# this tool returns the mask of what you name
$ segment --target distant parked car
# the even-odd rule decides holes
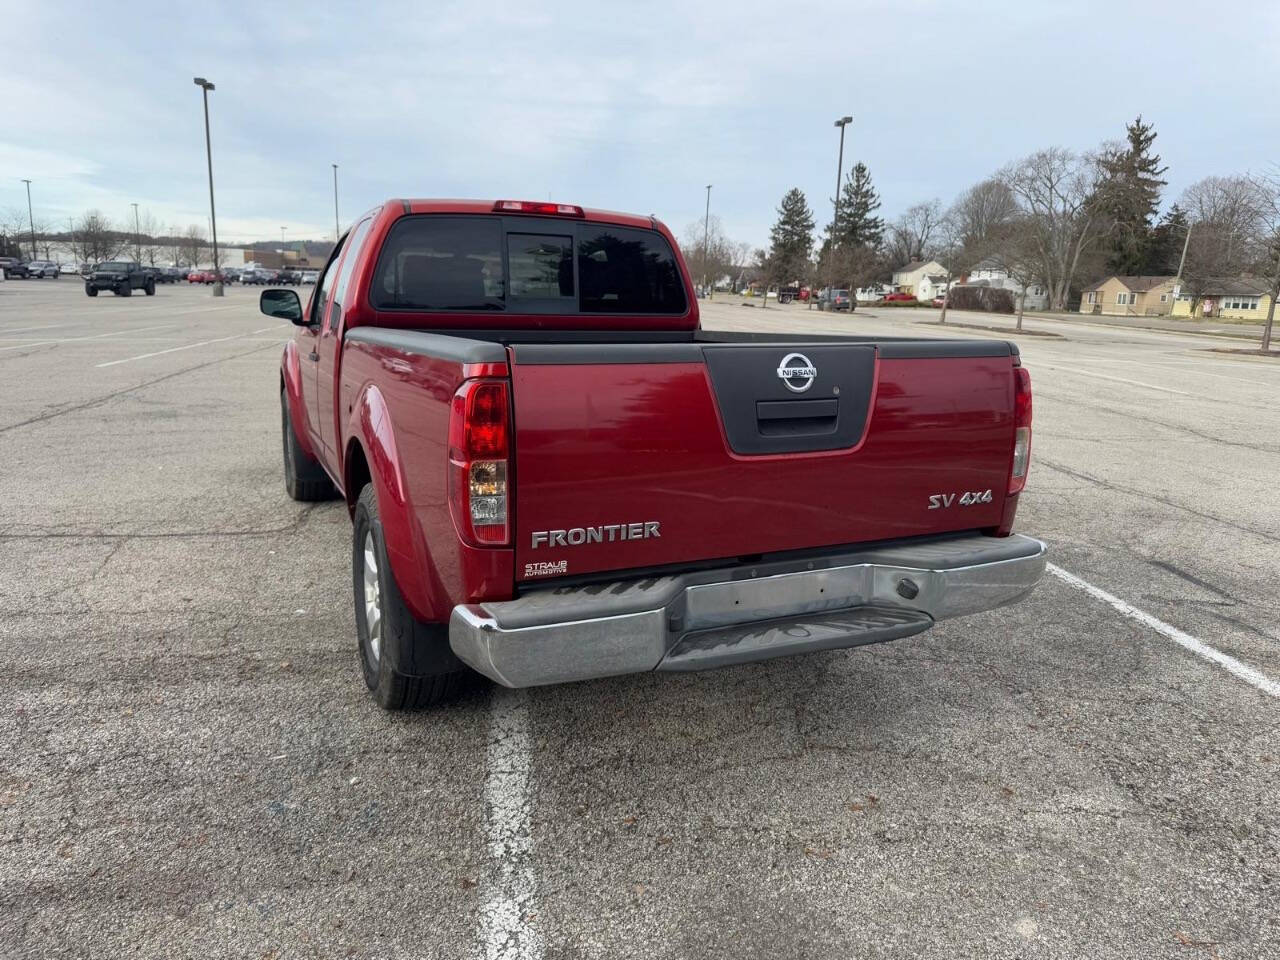
[[[300,284],[316,284],[318,277],[318,270],[302,270],[300,273]]]
[[[2,267],[4,275],[6,279],[19,278],[26,279],[29,275],[28,267],[26,263],[16,258],[0,258],[0,267]]]
[[[281,284],[298,286],[300,282],[300,271],[290,268],[286,268],[278,272],[276,282]]]
[[[916,301],[917,298],[912,294],[900,292],[887,294],[884,298],[884,302],[901,302]]]
[[[850,291],[846,289],[835,289],[834,291],[826,290],[821,291],[818,297],[818,305],[820,310],[827,310],[838,311],[851,309]]]
[[[56,279],[60,276],[60,266],[52,261],[42,260],[31,261],[26,265],[29,278],[43,279],[45,278]]]
[[[935,297],[931,302],[931,306],[937,308],[941,308],[944,304],[946,300],[942,297]]]

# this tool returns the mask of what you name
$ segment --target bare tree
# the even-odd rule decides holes
[[[85,262],[94,263],[112,259],[124,246],[121,237],[114,229],[111,221],[96,209],[88,211],[80,218],[75,230],[79,247]]]
[[[1269,304],[1263,332],[1262,351],[1270,351],[1277,301],[1280,297],[1280,167],[1276,167],[1270,173],[1253,177],[1258,206],[1260,261],[1267,284]]]
[[[1182,277],[1181,293],[1191,298],[1191,316],[1195,317],[1204,295],[1216,281],[1238,276],[1259,259],[1266,231],[1265,222],[1266,194],[1252,178],[1241,176],[1217,177],[1206,177],[1186,189],[1179,203],[1188,213],[1190,233],[1186,245],[1186,254]]]
[[[947,215],[954,225],[954,233],[966,260],[975,263],[995,253],[1020,214],[1017,198],[1005,183],[996,178],[988,178],[969,188],[958,197]]]
[[[999,249],[991,256],[1019,287],[1016,322],[1016,330],[1022,330],[1027,290],[1031,285],[1042,282],[1038,234],[1033,223],[1027,217],[1019,217],[1005,226]]]
[[[732,271],[736,246],[725,234],[720,218],[712,215],[707,223],[700,219],[686,227],[680,244],[691,275],[700,283],[704,277],[712,287],[721,278]]]
[[[7,253],[2,255],[12,255],[24,260],[31,255],[31,233],[26,209],[8,208],[0,220],[0,248],[15,251],[11,254]]]
[[[180,259],[192,266],[196,266],[199,262],[207,245],[204,228],[192,223],[182,235],[180,246]]]
[[[1066,308],[1073,282],[1085,256],[1106,232],[1106,219],[1096,197],[1101,173],[1095,158],[1056,147],[1039,151],[1005,168],[998,176],[1017,199],[1031,235],[1040,274],[1047,285],[1051,308],[1059,310]]]
[[[140,252],[141,256],[150,266],[155,267],[157,258],[162,256],[166,245],[163,242],[164,226],[158,222],[152,213],[149,211],[141,217],[139,232],[141,237]]]
[[[937,198],[910,206],[891,226],[888,243],[891,265],[897,267],[909,262],[923,260],[927,251],[931,250],[930,243],[944,218],[941,203]]]

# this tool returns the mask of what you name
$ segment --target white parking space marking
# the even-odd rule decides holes
[[[497,863],[498,885],[487,897],[481,909],[480,926],[481,956],[486,960],[540,960],[544,951],[540,933],[527,919],[533,912],[536,889],[532,866],[532,794],[529,785],[531,760],[527,695],[523,690],[496,689],[493,697],[486,762],[486,834],[490,856]]]
[[[1105,375],[1056,364],[1039,361],[1033,361],[1035,367],[1059,370],[1084,376],[1122,383],[1182,396],[1193,397],[1198,395],[1187,392],[1151,384],[1140,381]]]
[[[1280,698],[1280,683],[1199,639],[1172,626],[1049,562],[1046,566],[1047,571],[1070,585],[1085,592],[1110,606],[1123,615],[1152,629],[1200,657],[1221,666],[1233,675],[1272,697]]]
[[[162,350],[97,364],[95,368],[103,368],[138,360],[154,357],[216,343],[242,339],[275,328],[273,327],[265,327],[243,334],[211,339]]]
[[[27,347],[33,347],[45,345],[55,341],[33,341],[31,342],[26,342],[7,347],[0,347],[0,352],[10,350],[21,349]]]

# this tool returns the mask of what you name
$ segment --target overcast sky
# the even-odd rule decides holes
[[[1158,127],[1157,149],[1169,165],[1167,200],[1202,176],[1263,169],[1280,160],[1280,2],[943,2],[749,3],[743,2],[385,3],[373,0],[330,14],[319,4],[77,4],[0,0],[7,37],[0,63],[0,211],[26,207],[22,178],[30,178],[37,219],[58,225],[92,207],[123,223],[136,203],[170,225],[205,224],[208,200],[198,74],[217,83],[210,102],[219,238],[246,240],[332,235],[332,163],[338,163],[342,222],[391,196],[547,199],[656,215],[680,235],[702,215],[706,183],[729,237],[763,246],[780,196],[798,185],[825,223],[834,184],[838,136],[833,119],[852,113],[844,159],[867,162],[887,216],[935,195],[944,201],[1014,158],[1053,144],[1081,150],[1122,135],[1125,122],[1140,112]]]

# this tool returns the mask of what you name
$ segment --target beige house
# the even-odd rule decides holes
[[[919,300],[930,300],[943,295],[947,286],[946,267],[934,260],[926,262],[913,261],[894,271],[892,281],[895,292],[915,295]]]
[[[1270,297],[1263,282],[1240,278],[1213,281],[1205,285],[1194,303],[1190,294],[1180,293],[1173,304],[1173,316],[1192,317],[1192,307],[1196,317],[1216,317],[1231,319],[1265,321],[1270,305]]]
[[[1083,291],[1079,312],[1085,314],[1097,314],[1113,316],[1157,316],[1170,314],[1173,306],[1176,278],[1161,276],[1113,276]]]

